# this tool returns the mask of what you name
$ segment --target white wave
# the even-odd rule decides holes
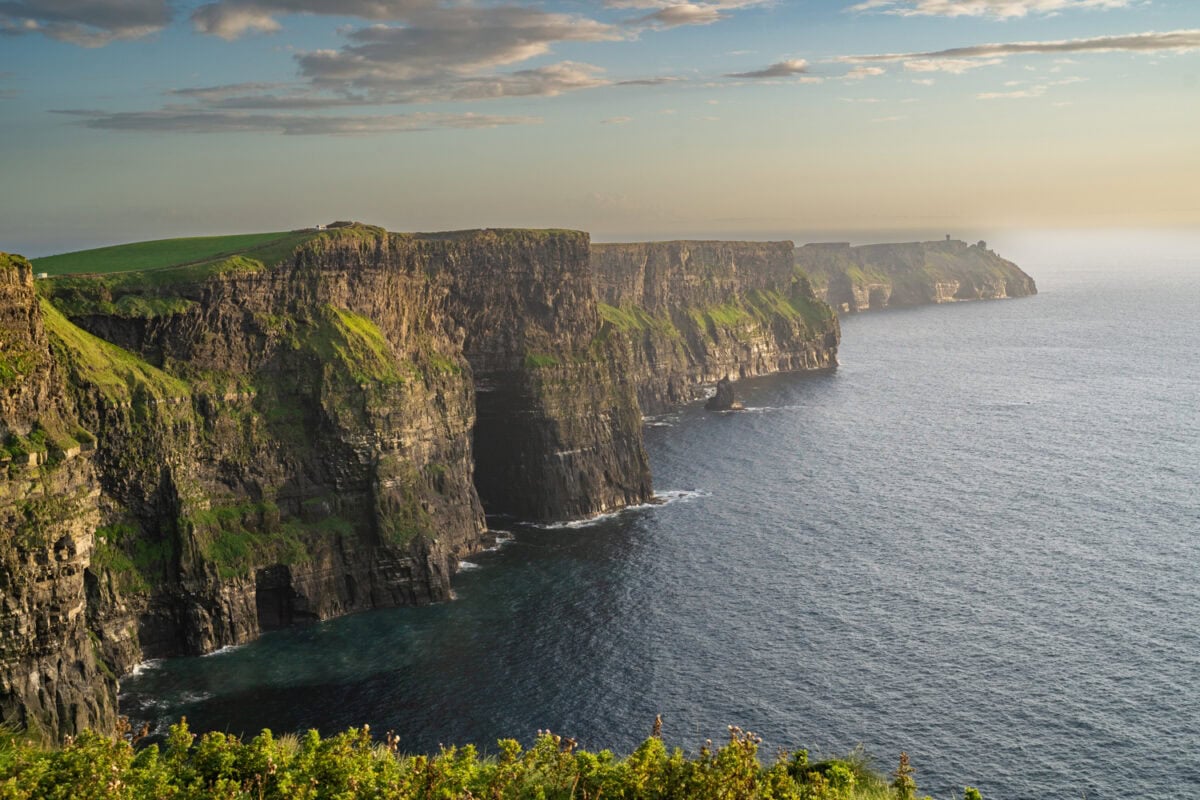
[[[584,518],[559,522],[538,524],[532,526],[540,529],[547,530],[578,529],[592,526],[630,512],[646,510],[678,502],[709,496],[710,493],[702,490],[668,490],[657,492],[649,502],[641,504],[628,506],[612,511]]]
[[[154,670],[162,665],[164,659],[150,659],[141,662],[135,665],[128,674],[131,677],[137,677],[145,672]]]
[[[197,691],[189,691],[181,694],[179,700],[184,703],[198,703],[210,699],[214,696],[212,693]]]
[[[498,550],[510,542],[514,541],[514,537],[512,533],[506,530],[496,529],[492,529],[488,532],[494,534],[494,544],[490,547],[484,548],[483,552],[493,552]]]
[[[761,407],[748,406],[736,411],[720,412],[718,413],[763,413],[783,411],[789,411],[802,410],[803,406],[793,405],[775,407],[771,406]]]
[[[245,645],[227,645],[209,653],[203,655],[200,657],[210,657],[224,655],[234,652],[234,651],[242,649]]]
[[[473,562],[468,561],[464,560],[460,560],[458,564],[458,569],[461,571],[468,571],[478,569],[479,565]]]

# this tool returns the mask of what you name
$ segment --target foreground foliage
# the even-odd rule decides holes
[[[375,741],[366,726],[324,739],[316,732],[276,737],[266,730],[249,741],[218,732],[194,736],[184,721],[172,727],[165,745],[135,749],[128,734],[113,739],[87,732],[52,751],[27,744],[11,735],[0,738],[0,798],[256,798],[487,798],[593,800],[600,798],[769,798],[781,800],[908,800],[915,797],[916,785],[906,755],[891,781],[872,771],[862,755],[811,763],[805,750],[781,754],[766,767],[758,760],[759,738],[731,726],[728,743],[717,748],[708,743],[694,756],[668,750],[656,732],[625,759],[606,751],[594,753],[576,749],[575,741],[544,732],[527,751],[515,740],[500,740],[496,756],[480,757],[473,746],[445,748],[435,756],[400,754],[397,738],[389,734],[383,743]],[[978,800],[978,792],[968,788],[966,798]]]

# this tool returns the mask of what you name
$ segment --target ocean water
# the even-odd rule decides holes
[[[1017,260],[1039,281],[1037,298],[887,312],[843,320],[842,368],[826,376],[779,376],[738,384],[746,412],[714,415],[692,406],[649,422],[647,444],[663,504],[583,525],[542,528],[507,525],[512,540],[472,559],[457,579],[457,601],[429,608],[384,610],[266,635],[256,643],[210,656],[153,663],[123,681],[122,711],[164,726],[185,713],[194,729],[334,731],[362,723],[400,733],[403,747],[415,751],[511,736],[529,741],[539,728],[577,737],[586,747],[629,751],[650,732],[655,714],[662,714],[667,742],[693,749],[734,723],[763,735],[765,752],[803,746],[818,754],[841,755],[860,744],[889,772],[901,750],[910,752],[921,791],[951,799],[973,784],[988,798],[1200,798],[1200,249],[1186,241],[1157,249],[1112,243],[1085,250],[1047,239],[1019,242]]]

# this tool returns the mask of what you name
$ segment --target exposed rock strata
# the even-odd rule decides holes
[[[1034,280],[1011,262],[999,257],[982,242],[972,245],[956,240],[870,245],[853,247],[848,243],[808,244],[795,250],[796,267],[809,276],[817,295],[840,312],[851,313],[895,307],[974,300],[1011,298],[1037,294]]]
[[[33,285],[29,262],[0,253],[0,484],[0,667],[0,719],[47,738],[76,732],[85,727],[109,728],[115,720],[115,678],[102,662],[87,623],[86,571],[93,557],[94,533],[100,518],[91,437],[81,430],[58,363],[52,356]]]
[[[26,261],[0,255],[0,429],[6,453],[0,499],[0,626],[0,713],[4,719],[57,738],[88,726],[110,729],[115,719],[116,678],[144,658],[205,652],[254,639],[262,630],[371,608],[446,600],[458,559],[481,545],[485,510],[539,520],[587,516],[651,498],[638,399],[653,411],[697,396],[701,385],[727,373],[740,376],[835,365],[837,322],[790,264],[791,245],[696,243],[590,248],[587,234],[565,231],[487,231],[413,236],[351,226],[301,237],[267,264],[246,258],[156,273],[61,278],[39,284],[39,300]]]
[[[840,334],[837,319],[828,306],[816,298],[806,277],[795,272],[792,242],[673,242],[592,245],[591,262],[603,314],[623,347],[644,413],[660,413],[673,405],[702,397],[704,387],[727,375],[743,378],[780,372],[834,368]]]

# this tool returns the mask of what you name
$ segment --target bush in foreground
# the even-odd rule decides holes
[[[135,749],[128,734],[114,739],[87,732],[52,751],[24,743],[14,736],[0,737],[0,798],[126,799],[159,798],[347,799],[352,798],[451,798],[556,800],[598,800],[602,798],[676,798],[812,800],[906,800],[915,796],[916,786],[906,756],[892,781],[872,771],[862,756],[811,763],[805,750],[782,754],[766,767],[758,759],[759,738],[732,726],[728,743],[716,748],[710,742],[692,757],[668,748],[654,734],[628,757],[619,759],[607,750],[594,753],[578,749],[573,741],[545,731],[527,751],[515,740],[500,740],[496,756],[480,757],[473,746],[445,748],[433,756],[401,754],[391,733],[383,743],[374,740],[366,726],[324,739],[316,732],[276,737],[266,730],[249,741],[218,732],[194,736],[183,721],[172,727],[165,745]]]

